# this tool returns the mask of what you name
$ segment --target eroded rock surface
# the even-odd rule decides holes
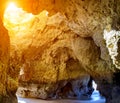
[[[106,42],[103,36],[104,30],[110,31],[111,30],[119,30],[120,0],[43,0],[20,0],[22,1],[17,1],[24,9],[37,15],[30,14],[26,14],[26,12],[21,12],[22,15],[16,14],[21,17],[17,22],[18,23],[13,23],[6,18],[7,24],[4,25],[8,29],[11,42],[10,57],[10,69],[11,73],[9,74],[12,79],[17,80],[18,74],[20,69],[19,82],[21,87],[21,91],[26,91],[21,96],[28,96],[41,98],[45,99],[49,97],[49,95],[52,97],[61,97],[61,88],[64,90],[68,89],[67,92],[63,92],[63,96],[68,97],[71,95],[77,95],[78,97],[83,93],[76,88],[80,87],[85,83],[80,84],[76,81],[81,81],[86,81],[87,76],[91,76],[95,80],[98,85],[98,88],[101,94],[106,97],[107,103],[114,103],[116,97],[118,101],[119,96],[117,92],[119,89],[120,84],[117,84],[117,77],[119,77],[119,72],[116,71],[119,69],[114,66],[109,54],[109,50],[106,46]],[[85,86],[83,86],[87,92],[83,92],[86,94],[92,90],[89,90],[90,85],[87,85],[88,81],[87,81]],[[58,84],[63,84],[57,92]],[[39,95],[39,90],[43,92],[44,95]],[[57,88],[50,89],[53,85]],[[48,89],[49,88],[47,92],[45,91],[46,85]],[[119,54],[119,45],[117,51]],[[29,88],[32,88],[30,92],[29,93]],[[118,54],[117,60],[119,60],[119,56]],[[37,90],[38,86],[40,88]],[[85,78],[81,77],[85,76]]]
[[[11,38],[11,50],[10,54],[11,58],[11,69],[14,68],[20,68],[20,77],[19,75],[20,86],[25,83],[28,88],[32,88],[31,83],[38,86],[34,88],[36,88],[36,91],[27,89],[23,93],[19,94],[23,96],[42,98],[44,99],[48,98],[51,93],[55,94],[54,92],[55,90],[56,92],[58,91],[54,88],[53,87],[54,91],[51,88],[54,84],[56,87],[59,82],[62,84],[62,82],[60,81],[66,82],[73,79],[75,80],[76,78],[79,82],[79,77],[81,81],[82,76],[87,75],[87,73],[84,68],[83,65],[91,65],[89,64],[93,62],[94,57],[98,55],[99,58],[98,50],[99,50],[91,38],[85,39],[80,37],[69,28],[69,23],[64,15],[58,13],[50,17],[47,15],[48,11],[44,11],[40,13],[40,14],[33,17],[29,20],[24,22],[20,22],[20,24],[18,25],[8,20],[7,15],[4,20],[8,22],[4,24],[9,31],[9,34]],[[90,96],[92,93],[92,86],[88,86],[89,78],[85,77],[84,82],[88,78],[87,83],[81,83],[75,85],[74,82],[70,83],[72,92],[76,92],[71,95],[74,97],[74,95],[80,97],[80,94],[86,94],[86,96],[89,91],[91,91]],[[89,52],[96,54],[96,55],[93,57],[89,56]],[[82,91],[78,90],[82,86],[87,89]],[[85,54],[89,58],[85,59],[81,56]],[[63,86],[58,87],[61,88],[68,88],[70,87],[68,86],[64,87],[66,84]],[[63,93],[63,97],[65,94],[65,97],[69,97],[69,94]],[[83,44],[86,45],[86,48],[82,47],[83,46],[79,44]],[[44,89],[44,84],[48,89],[46,93],[46,89]],[[80,58],[78,60],[76,54],[80,54],[78,58]],[[92,50],[93,45],[96,49],[92,51]],[[56,93],[57,98],[60,96]],[[70,92],[69,88],[67,91],[65,92]],[[42,90],[42,93],[38,93],[41,92]],[[27,95],[23,95],[26,94],[27,92]],[[78,85],[77,87],[75,86]]]
[[[84,97],[89,98],[91,95],[93,91],[92,83],[92,79],[88,76],[90,75],[85,75],[78,78],[77,78],[69,80],[65,80],[59,81],[55,83],[40,83],[40,84],[38,83],[34,84],[36,83],[20,83],[20,85],[17,92],[18,96],[23,97],[30,97],[46,99],[50,98],[54,99],[69,98],[80,98]]]

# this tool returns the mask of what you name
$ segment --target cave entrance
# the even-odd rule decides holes
[[[97,90],[97,85],[93,79],[92,84],[92,85],[95,91]]]
[[[28,30],[29,26],[31,26],[31,23],[34,18],[34,15],[32,13],[28,13],[21,8],[18,8],[14,3],[10,3],[6,9],[4,13],[4,16],[3,21],[4,25],[9,32],[10,39],[12,39],[11,42],[14,40],[14,43],[16,39],[16,43],[18,41],[20,37],[24,36],[25,33],[21,34],[17,33],[20,31],[25,32]]]

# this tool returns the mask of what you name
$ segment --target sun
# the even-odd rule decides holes
[[[31,13],[28,13],[21,8],[17,7],[15,3],[12,2],[8,4],[4,12],[3,22],[5,27],[9,30],[9,29],[17,31],[18,29],[18,28],[23,30],[26,29],[27,26],[24,26],[30,23],[28,22],[32,22],[31,21],[34,17],[35,16]],[[18,26],[20,25],[23,25],[23,27]]]
[[[17,5],[16,7],[15,2],[14,4],[13,2],[9,4],[6,10],[7,11],[13,11],[17,10]]]

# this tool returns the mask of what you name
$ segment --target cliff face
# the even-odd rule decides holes
[[[3,76],[9,73],[8,86],[8,91],[16,90],[17,86],[18,74],[19,76],[19,84],[18,95],[25,97],[35,97],[45,99],[50,97],[51,98],[55,97],[58,98],[75,97],[73,96],[79,97],[82,95],[91,95],[92,91],[92,77],[98,85],[98,88],[101,94],[106,97],[108,103],[115,103],[115,101],[119,100],[117,90],[119,90],[119,84],[117,78],[119,78],[119,26],[120,4],[120,0],[56,0],[22,0],[18,1],[12,0],[15,2],[22,8],[30,13],[25,12],[21,9],[17,9],[21,12],[12,12],[19,17],[13,19],[12,16],[5,15],[6,13],[13,14],[10,12],[5,12],[4,17],[4,25],[9,32],[10,42],[6,30],[5,32],[8,39],[5,38],[7,45],[0,47],[6,54],[3,54],[5,59],[2,59],[3,56],[1,56],[1,60],[5,63],[5,68],[1,67],[1,71],[6,72],[0,75]],[[1,45],[4,45],[4,38],[0,42]],[[5,31],[1,31],[0,34],[3,38],[2,33]],[[3,84],[6,81],[4,76]],[[111,32],[112,30],[116,30],[115,32]],[[10,51],[6,48],[10,47]],[[10,60],[10,64],[8,64],[8,60]],[[11,85],[15,82],[14,86]],[[0,89],[3,90],[5,93],[5,89]],[[1,28],[5,28],[2,25]],[[10,58],[8,57],[10,52]],[[113,95],[117,95],[117,97]],[[2,69],[7,68],[4,70]],[[117,42],[114,41],[117,40]]]

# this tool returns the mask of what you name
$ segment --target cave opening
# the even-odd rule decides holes
[[[11,55],[11,59],[9,59],[15,61],[13,62],[15,63],[11,64],[11,70],[15,70],[14,65],[18,65],[18,68],[16,68],[17,73],[14,73],[16,81],[17,81],[18,76],[17,78],[18,74],[19,75],[19,79],[24,78],[25,80],[30,82],[29,80],[30,76],[29,74],[25,74],[27,70],[24,69],[27,68],[32,71],[29,73],[31,74],[35,71],[28,67],[32,66],[31,65],[27,60],[23,60],[25,59],[25,54],[22,58],[18,55],[18,51],[19,53],[22,51],[19,51],[25,49],[25,47],[22,47],[21,43],[22,44],[26,45],[26,47],[32,43],[28,40],[31,39],[30,36],[32,36],[32,38],[32,39],[37,38],[34,34],[29,35],[30,33],[30,32],[34,31],[35,28],[36,30],[36,26],[32,28],[34,29],[32,30],[27,28],[31,28],[37,20],[34,22],[35,18],[36,20],[37,15],[33,15],[32,13],[28,13],[21,8],[17,8],[14,3],[10,3],[10,4],[7,9],[6,9],[4,13],[4,17],[3,22],[5,27],[8,31],[10,38],[11,47],[10,48],[11,52],[10,57]],[[48,11],[44,10],[46,11],[42,11],[39,15],[40,15],[40,19],[42,18],[41,22],[40,20],[41,26],[38,28],[41,30],[46,26],[44,24],[48,18]],[[96,101],[100,99],[98,95],[94,94],[97,97],[91,96],[95,101]],[[95,90],[96,92],[97,84],[93,81],[92,83],[93,87]],[[19,103],[27,103],[21,98],[20,98]],[[25,65],[24,63],[25,61],[26,63]],[[22,83],[25,85],[27,84]],[[86,103],[89,102],[88,100]],[[39,32],[41,32],[40,31],[36,31]],[[18,63],[21,62],[21,64]],[[66,86],[68,84],[67,82]],[[102,101],[104,101],[103,99]],[[14,60],[13,59],[14,57]],[[23,66],[22,64],[23,63]]]

